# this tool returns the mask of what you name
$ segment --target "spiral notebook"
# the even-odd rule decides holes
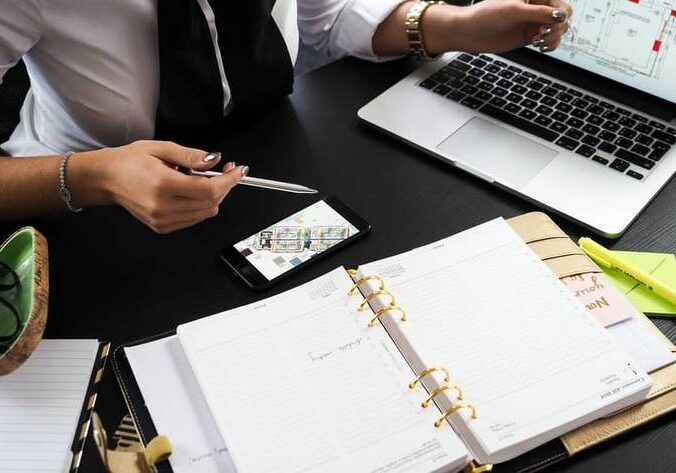
[[[504,220],[498,219],[429,245],[349,271],[339,268],[315,280],[272,298],[179,326],[176,335],[167,334],[118,349],[113,366],[143,440],[148,441],[158,433],[170,434],[175,451],[168,464],[160,465],[160,471],[188,472],[313,471],[360,471],[377,472],[457,470],[468,464],[516,463],[534,453],[542,464],[567,456],[558,438],[584,425],[646,400],[653,380],[646,373],[674,362],[666,343],[647,332],[636,342],[620,337],[621,322],[613,335],[572,294],[534,253]],[[572,254],[565,258],[579,258],[573,272],[557,267],[558,276],[598,270],[583,256]],[[637,346],[651,344],[650,355],[641,357]],[[619,430],[604,425],[606,436],[629,427],[625,421]]]

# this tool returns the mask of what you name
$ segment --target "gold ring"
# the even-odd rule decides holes
[[[438,428],[441,427],[444,422],[451,415],[455,412],[461,409],[471,409],[471,416],[470,414],[471,419],[477,419],[477,413],[475,408],[472,404],[468,404],[463,402],[458,402],[450,408],[440,417],[437,420],[433,425]]]
[[[368,327],[374,327],[376,322],[381,316],[390,311],[397,311],[401,313],[401,318],[399,319],[403,322],[407,320],[407,315],[404,309],[400,307],[395,305],[391,305],[383,308],[378,311],[375,315],[368,323]]]
[[[456,396],[458,401],[463,400],[463,394],[462,390],[459,386],[455,385],[443,384],[443,385],[433,390],[427,398],[422,402],[421,407],[423,408],[427,408],[436,396],[442,392],[446,390],[452,389],[456,391],[457,395]]]
[[[419,373],[417,377],[409,384],[409,389],[414,389],[422,378],[434,372],[444,372],[444,382],[447,383],[450,381],[450,374],[448,369],[444,367],[432,367],[426,369]]]
[[[382,296],[390,296],[390,301],[389,306],[394,306],[396,305],[395,301],[395,297],[388,291],[384,290],[379,290],[368,295],[359,305],[357,310],[360,312],[365,310],[369,306],[372,299]]]
[[[348,295],[352,296],[356,294],[360,289],[360,285],[370,280],[379,281],[379,290],[381,291],[385,289],[385,283],[381,278],[377,276],[370,275],[361,278],[355,283],[348,293]]]

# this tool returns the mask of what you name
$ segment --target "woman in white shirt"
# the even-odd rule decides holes
[[[223,176],[209,179],[182,175],[170,167],[179,165],[208,170],[220,160],[202,150],[187,148],[171,142],[153,141],[159,94],[159,70],[157,28],[157,0],[0,0],[0,77],[23,57],[32,85],[21,111],[20,123],[8,141],[0,146],[10,157],[0,158],[0,220],[37,216],[65,209],[69,194],[61,195],[67,186],[73,207],[119,204],[159,234],[185,228],[217,214],[221,202],[247,169],[226,163]],[[572,10],[560,0],[486,0],[471,7],[430,4],[419,18],[426,52],[431,56],[448,51],[502,52],[535,42],[545,51],[557,48]],[[284,31],[295,12],[302,42],[332,59],[348,54],[372,60],[409,53],[410,49],[405,26],[406,15],[415,2],[396,0],[297,0],[297,9],[294,0],[278,0],[276,21],[289,47],[293,42],[293,31]],[[228,87],[223,89],[227,110]]]

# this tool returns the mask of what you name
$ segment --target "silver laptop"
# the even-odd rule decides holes
[[[572,0],[575,10],[570,31],[557,51],[546,56],[532,50],[525,50],[508,59],[493,55],[449,54],[420,68],[360,109],[358,114],[361,119],[454,166],[571,219],[606,237],[618,237],[676,172],[676,125],[667,121],[676,110],[676,12],[668,4]],[[653,114],[631,108],[623,96],[648,105]],[[572,81],[604,86],[602,91],[571,85]],[[569,77],[570,83],[556,77]]]

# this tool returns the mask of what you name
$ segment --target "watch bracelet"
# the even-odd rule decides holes
[[[445,1],[417,0],[409,9],[406,15],[405,24],[405,31],[410,51],[415,58],[422,60],[435,60],[438,56],[433,57],[429,55],[426,49],[421,26],[421,22],[423,15],[427,8],[433,5],[446,4]]]

